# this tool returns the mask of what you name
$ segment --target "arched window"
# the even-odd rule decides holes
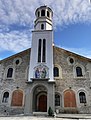
[[[84,92],[80,92],[79,95],[80,103],[86,103],[86,96]]]
[[[41,16],[45,16],[45,10],[41,10]]]
[[[38,10],[38,17],[40,17],[40,12]]]
[[[80,67],[76,67],[76,71],[77,77],[79,77],[83,76],[82,73],[82,68]]]
[[[3,103],[7,103],[9,98],[9,92],[5,92],[3,95],[2,103],[3,101]]]
[[[7,74],[7,78],[12,78],[13,72],[13,68],[9,68]]]
[[[41,24],[41,30],[44,30],[44,24]]]
[[[59,77],[59,68],[58,67],[54,67],[54,77]]]
[[[49,11],[47,11],[47,17],[50,17]]]
[[[43,40],[39,39],[38,52],[38,62],[41,62],[41,47],[42,41]]]
[[[12,95],[12,100],[11,105],[14,106],[22,106],[23,96],[23,92],[19,90],[15,90]]]
[[[60,106],[60,95],[56,94],[55,95],[55,106]]]
[[[42,58],[42,62],[45,62],[46,60],[46,41],[47,40],[43,39],[43,50],[42,54],[43,52]]]

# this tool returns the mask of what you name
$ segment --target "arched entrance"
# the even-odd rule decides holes
[[[36,112],[47,112],[47,91],[46,87],[45,87],[41,85],[42,86],[38,86],[34,89],[33,96],[33,111]]]
[[[64,91],[64,111],[67,113],[77,113],[78,112],[76,108],[77,106],[76,105],[76,101],[75,94],[73,90],[69,89],[69,90]]]
[[[38,103],[38,111],[42,112],[46,112],[47,110],[47,95],[43,94],[39,96]]]
[[[64,93],[64,107],[76,107],[76,101],[75,94],[73,90],[66,90]]]

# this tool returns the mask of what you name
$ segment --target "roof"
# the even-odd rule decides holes
[[[91,62],[91,59],[83,56],[70,51],[64,49],[57,46],[54,46],[54,49],[56,49],[60,50],[65,53],[69,55],[69,56],[73,56],[78,58],[79,59],[85,60],[86,61]]]
[[[90,62],[91,62],[91,59],[80,55],[69,51],[59,47],[55,46],[53,48],[54,50],[58,50],[70,56],[77,57],[79,59],[84,60]],[[27,49],[23,51],[13,55],[4,59],[0,61],[0,63],[4,61],[12,59],[18,56],[19,57],[23,56],[22,55],[30,53],[31,49],[30,47],[29,49]]]
[[[25,54],[30,53],[31,49],[30,47],[29,49],[27,49],[21,52],[15,54],[6,58],[2,60],[0,60],[0,63],[4,61],[12,59],[18,56],[19,57],[20,57]]]

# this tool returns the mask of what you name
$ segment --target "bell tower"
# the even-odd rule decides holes
[[[45,6],[42,6],[36,10],[35,15],[36,15],[35,26],[34,25],[35,29],[36,30],[52,30],[52,21],[53,13],[51,9],[49,7]]]
[[[49,7],[45,6],[40,6],[42,7],[37,8],[36,13],[35,11],[36,19],[34,23],[34,29],[32,32],[32,43],[30,57],[29,74],[28,81],[26,82],[28,85],[28,89],[27,87],[26,93],[25,110],[24,108],[25,114],[29,114],[35,112],[46,112],[47,115],[50,106],[54,112],[55,108],[54,103],[55,98],[55,94],[54,96],[55,90],[55,81],[53,78],[53,34],[52,21],[53,13],[51,9]]]
[[[32,31],[32,43],[30,59],[29,76],[28,81],[31,81],[31,83],[33,79],[48,79],[49,83],[51,81],[53,81],[53,34],[52,21],[53,13],[51,9],[49,7],[45,6],[40,6],[42,7],[37,8],[36,13],[35,11],[36,19],[34,23],[34,31]]]

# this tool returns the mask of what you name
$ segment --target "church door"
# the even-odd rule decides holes
[[[41,112],[47,112],[47,96],[45,95],[41,95],[39,98],[38,106],[38,110]]]

